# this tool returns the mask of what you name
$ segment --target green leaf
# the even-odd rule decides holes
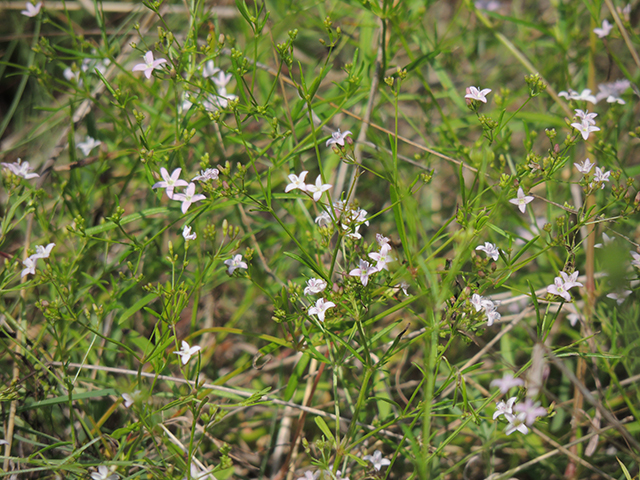
[[[156,294],[149,294],[144,297],[138,301],[124,312],[118,321],[118,325],[120,325],[124,322],[130,317],[145,307],[150,302],[157,298]]]
[[[297,388],[300,379],[303,375],[311,358],[308,354],[304,353],[295,367],[291,377],[289,377],[287,386],[283,395],[284,401],[290,401]]]
[[[322,417],[316,416],[314,419],[316,423],[320,429],[327,438],[329,440],[335,443],[335,439],[331,432],[331,431],[325,422]]]
[[[618,457],[616,457],[616,459],[618,462],[627,480],[632,480],[632,478],[628,470],[624,464],[622,463]]]

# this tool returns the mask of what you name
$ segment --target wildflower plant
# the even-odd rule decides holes
[[[637,116],[640,37],[631,8],[615,2],[389,2],[237,2],[230,6],[199,2],[146,2],[136,5],[30,3],[3,6],[0,76],[6,96],[0,102],[0,269],[0,475],[34,478],[302,478],[306,479],[413,478],[477,478],[630,478],[637,473],[640,447],[637,384],[640,345],[638,292],[640,264]]]

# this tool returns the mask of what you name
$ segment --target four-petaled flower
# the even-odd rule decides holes
[[[332,223],[332,219],[329,213],[325,211],[323,211],[316,217],[315,222],[319,225],[317,226],[323,227],[328,225]]]
[[[325,290],[327,286],[327,282],[322,279],[312,278],[307,281],[307,285],[304,290],[304,295],[315,294],[319,293]]]
[[[342,132],[338,128],[337,132],[333,132],[330,138],[327,140],[326,144],[327,148],[329,145],[336,144],[342,147],[344,147],[345,141],[346,136],[353,134],[349,131]]]
[[[77,143],[76,145],[82,152],[84,156],[88,156],[91,151],[96,147],[101,145],[101,141],[96,140],[93,138],[87,135],[84,142]]]
[[[370,265],[367,261],[361,259],[359,262],[359,268],[354,269],[350,271],[349,276],[356,276],[360,277],[360,280],[363,286],[366,286],[368,284],[368,280],[370,275],[377,272],[379,270],[374,266]]]
[[[182,235],[186,241],[193,240],[197,239],[197,235],[194,231],[192,234],[192,230],[190,226],[186,225],[185,225],[182,232]]]
[[[538,417],[546,416],[548,413],[546,409],[540,406],[540,402],[534,402],[529,398],[527,398],[524,403],[517,404],[514,409],[515,412],[519,412],[524,413],[525,417],[524,421],[526,425],[532,425]]]
[[[207,168],[207,169],[203,171],[201,170],[199,175],[198,175],[191,180],[193,181],[200,181],[217,180],[219,175],[219,170],[215,168]]]
[[[98,468],[98,472],[91,473],[92,480],[117,480],[120,476],[117,474],[109,474],[109,468],[101,464]]]
[[[11,171],[15,175],[21,177],[28,180],[29,179],[39,177],[39,174],[35,173],[28,173],[31,168],[29,162],[22,162],[19,157],[16,162],[12,163],[0,163],[0,165],[6,168]]]
[[[609,35],[609,34],[613,28],[613,25],[608,22],[609,21],[605,19],[602,23],[602,26],[599,28],[594,28],[593,31],[599,38],[603,38]]]
[[[604,182],[609,182],[609,178],[611,174],[610,170],[605,172],[605,171],[599,167],[596,167],[594,176],[593,180],[590,184],[590,186],[595,186],[593,185],[601,184],[601,189],[605,188]]]
[[[311,307],[308,312],[311,315],[316,315],[319,321],[324,322],[325,318],[325,311],[336,306],[334,302],[327,301],[323,298],[321,298],[316,301],[315,306]]]
[[[22,9],[21,14],[28,17],[34,17],[39,13],[42,6],[42,2],[38,2],[38,3],[34,5],[30,2],[26,2],[25,6],[27,10],[23,10]]]
[[[522,187],[518,187],[517,197],[509,200],[509,202],[515,205],[519,208],[522,213],[525,213],[526,205],[534,200],[534,196],[525,196]]]
[[[613,292],[606,295],[606,297],[615,300],[618,305],[621,305],[624,301],[632,292],[631,290],[623,290],[619,292]]]
[[[380,247],[382,247],[390,242],[390,239],[378,233],[377,235],[376,233],[376,240]]]
[[[501,415],[506,414],[513,414],[513,406],[517,398],[518,397],[512,397],[507,400],[506,404],[504,401],[497,402],[495,411],[493,415],[494,420]]]
[[[211,470],[201,470],[195,463],[191,463],[190,468],[190,480],[212,480],[216,477],[211,476]],[[187,480],[186,476],[183,480]]]
[[[378,450],[376,450],[373,455],[367,455],[363,456],[363,459],[372,463],[375,470],[380,472],[381,467],[390,465],[390,460],[382,457],[382,453]]]
[[[547,292],[551,294],[560,296],[567,301],[571,301],[571,297],[568,290],[574,287],[578,286],[582,287],[584,285],[581,283],[576,281],[580,271],[575,271],[573,274],[569,275],[562,271],[560,273],[560,277],[555,277],[554,284],[547,286]]]
[[[596,104],[598,100],[597,100],[595,96],[591,95],[591,89],[585,89],[580,93],[577,92],[571,89],[570,88],[568,92],[564,91],[559,92],[558,96],[566,98],[569,100],[586,101],[591,103]]]
[[[603,240],[603,244],[599,243],[594,245],[594,248],[601,248],[605,247],[609,245],[615,241],[615,237],[610,237],[605,233],[603,232],[602,236]]]
[[[201,350],[201,347],[195,344],[192,348],[184,339],[181,343],[181,350],[172,353],[179,355],[181,358],[182,365],[186,365],[189,361],[191,357]]]
[[[484,245],[477,246],[475,250],[480,250],[485,252],[488,255],[486,256],[492,258],[495,262],[499,257],[499,251],[495,244],[493,244],[489,242],[485,242]]]
[[[179,193],[173,194],[173,200],[180,201],[182,202],[181,209],[184,215],[186,213],[191,204],[203,200],[207,198],[201,194],[195,194],[195,184],[192,182],[188,184],[185,193]]]
[[[235,270],[239,268],[246,269],[249,267],[242,259],[242,254],[236,254],[233,259],[228,259],[224,261],[224,264],[228,266],[228,275],[232,275]]]
[[[595,118],[599,114],[595,113],[589,113],[588,110],[584,111],[580,109],[575,109],[575,116],[581,119],[582,122],[585,122],[591,125],[596,125]]]
[[[160,69],[160,65],[167,63],[167,60],[163,58],[156,59],[154,60],[153,52],[148,50],[143,57],[145,62],[138,64],[133,67],[132,71],[143,71],[147,79],[151,77],[153,70]]]
[[[134,404],[136,398],[140,392],[140,390],[135,390],[132,394],[126,393],[124,393],[121,395],[124,401],[125,402],[123,402],[126,409],[130,408],[130,406]]]
[[[313,198],[315,202],[319,201],[323,194],[323,192],[328,190],[333,186],[329,184],[323,184],[322,181],[321,175],[318,175],[315,184],[306,184],[306,191],[313,194]]]
[[[29,257],[23,260],[23,265],[26,267],[22,270],[21,274],[21,278],[29,274],[35,275],[35,271],[37,260],[37,258]]]
[[[369,253],[369,257],[373,260],[377,262],[375,267],[377,271],[388,270],[387,263],[394,261],[390,254],[391,250],[391,246],[387,243],[382,245],[379,253],[375,252]]]
[[[202,66],[202,77],[204,78],[208,78],[213,76],[219,72],[220,70],[217,66],[216,68],[213,60],[207,60]]]
[[[285,188],[285,193],[295,189],[298,189],[304,192],[307,191],[307,186],[304,182],[306,176],[309,171],[302,171],[299,176],[294,174],[287,175],[290,182]]]
[[[631,265],[640,268],[640,254],[636,253],[638,252],[631,251],[630,253],[631,253],[633,260],[631,261]]]
[[[491,387],[496,386],[499,388],[501,393],[504,394],[508,393],[511,388],[524,385],[524,381],[519,378],[514,378],[512,374],[506,373],[502,379],[495,379],[491,381],[490,385]]]
[[[480,87],[470,86],[467,90],[466,94],[464,98],[479,101],[485,103],[487,102],[486,95],[492,91],[491,89],[484,89],[480,90]]]
[[[49,243],[46,247],[39,245],[35,246],[36,252],[36,253],[32,255],[31,254],[31,258],[36,259],[43,258],[49,258],[50,254],[52,250],[55,246],[55,243]]]
[[[509,422],[509,424],[505,430],[506,435],[509,435],[517,430],[526,435],[529,431],[525,423],[526,413],[520,413],[517,415],[505,414],[505,416]]]
[[[585,161],[579,164],[578,163],[574,163],[574,165],[578,171],[584,175],[588,175],[595,164],[590,162],[590,159],[587,158]]]
[[[168,172],[163,166],[160,171],[163,181],[158,182],[153,185],[151,189],[160,188],[165,188],[167,195],[170,199],[174,199],[174,187],[180,187],[187,186],[188,182],[179,178],[181,172],[181,168],[176,168],[170,176]]]
[[[583,121],[579,123],[572,123],[571,126],[573,127],[580,133],[584,140],[588,139],[591,132],[600,131],[600,128],[586,121]]]

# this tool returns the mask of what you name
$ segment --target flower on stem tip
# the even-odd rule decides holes
[[[636,267],[640,268],[640,254],[636,253],[638,252],[631,251],[630,253],[631,253],[633,260],[631,261],[631,265]]]
[[[321,175],[318,175],[315,184],[306,184],[306,191],[313,194],[313,198],[315,202],[318,202],[322,196],[324,191],[328,190],[333,186],[329,184],[323,184]]]
[[[101,145],[101,141],[96,140],[93,138],[87,135],[84,141],[76,144],[77,148],[80,149],[84,156],[88,156],[91,151],[97,146]]]
[[[510,397],[507,402],[501,401],[496,403],[496,409],[493,415],[494,420],[501,415],[506,414],[513,414],[513,406],[517,398],[518,397]]]
[[[183,228],[182,235],[185,240],[185,241],[194,240],[197,238],[197,235],[194,231],[192,234],[192,230],[190,226],[186,225]]]
[[[529,398],[527,398],[524,403],[517,404],[514,408],[514,411],[524,413],[525,417],[524,421],[526,425],[532,425],[538,417],[547,416],[547,410],[540,406],[540,402],[534,402]]]
[[[22,162],[19,157],[16,162],[12,163],[0,163],[1,166],[11,171],[15,175],[27,179],[36,178],[40,175],[36,173],[28,173],[31,168],[29,162]]]
[[[524,381],[519,378],[514,378],[512,374],[506,373],[502,379],[495,379],[491,381],[490,385],[491,387],[496,386],[499,388],[501,393],[504,394],[508,393],[511,388],[524,385]]]
[[[595,125],[595,117],[599,115],[596,113],[589,113],[588,110],[584,111],[580,109],[575,109],[575,115],[576,117],[581,119],[581,121],[587,123],[591,125]]]
[[[346,136],[353,134],[349,131],[341,132],[339,128],[337,131],[332,133],[331,137],[327,140],[326,144],[327,148],[329,145],[336,144],[340,146],[344,147],[345,141]]]
[[[216,67],[213,60],[207,60],[202,66],[202,77],[204,78],[208,78],[213,76],[218,73],[220,69]]]
[[[584,140],[587,140],[592,132],[600,131],[600,128],[592,124],[585,120],[581,121],[583,122],[577,123],[573,123],[570,125],[580,133]]]
[[[181,209],[183,214],[187,214],[186,213],[191,204],[205,199],[207,198],[201,194],[195,194],[195,184],[192,182],[188,184],[185,193],[173,194],[172,199],[178,201],[182,201]]]
[[[569,275],[562,271],[561,271],[559,277],[555,277],[554,284],[547,286],[547,292],[551,294],[560,296],[566,301],[571,301],[571,297],[568,290],[576,286],[582,287],[584,285],[581,283],[576,281],[580,271],[576,271],[571,275]]]
[[[298,477],[297,480],[317,480],[321,472],[320,470],[313,472],[310,470],[306,470],[308,471],[305,471],[302,477]]]
[[[378,271],[377,268],[369,264],[370,263],[361,259],[359,263],[359,268],[354,269],[350,271],[349,276],[356,276],[360,277],[360,280],[363,286],[366,286],[368,283],[369,276]]]
[[[181,350],[172,353],[179,355],[181,358],[182,365],[186,365],[189,361],[191,357],[201,350],[201,347],[195,344],[192,348],[184,339],[181,343]]]
[[[187,181],[179,179],[181,168],[176,168],[170,176],[168,172],[163,166],[159,171],[164,181],[156,182],[152,187],[152,189],[161,188],[165,188],[167,195],[170,199],[174,199],[174,187],[181,187],[189,185]]]
[[[564,91],[559,92],[557,96],[566,98],[567,100],[586,101],[595,104],[598,102],[595,96],[591,95],[591,89],[585,89],[580,93],[577,92],[569,88],[568,92]]]
[[[615,237],[610,237],[605,233],[603,231],[602,236],[603,240],[603,244],[601,243],[596,244],[595,243],[594,248],[600,248],[600,249],[609,245],[615,241]]]
[[[22,9],[21,14],[28,17],[35,17],[40,11],[42,6],[42,2],[39,2],[34,5],[30,2],[26,2],[25,6],[27,10],[23,10]]]
[[[466,94],[464,98],[479,101],[485,103],[487,102],[486,95],[492,91],[491,89],[484,89],[480,90],[480,87],[471,86],[466,89]]]
[[[307,281],[307,285],[304,290],[304,295],[315,294],[319,293],[324,291],[327,286],[327,282],[322,279],[312,278]]]
[[[137,390],[132,393],[133,394],[125,393],[121,395],[124,401],[125,402],[123,402],[126,409],[130,408],[130,406],[134,404],[136,398],[141,391]]]
[[[377,262],[375,267],[377,271],[388,270],[387,263],[394,261],[390,254],[391,250],[391,246],[387,243],[381,245],[380,252],[375,252],[369,253],[369,257],[373,260]]]
[[[574,165],[578,171],[584,175],[588,175],[595,164],[590,162],[590,159],[587,158],[585,161],[579,164],[578,163],[574,163]]]
[[[364,460],[369,461],[373,464],[373,466],[376,471],[380,471],[381,467],[390,465],[390,460],[382,457],[382,453],[378,450],[376,450],[373,455],[366,455],[362,457]]]
[[[528,434],[529,431],[526,425],[525,426],[526,413],[519,413],[518,415],[506,414],[505,415],[509,423],[509,424],[505,430],[506,435],[509,435],[517,430],[524,434]]]
[[[609,21],[605,19],[602,23],[602,26],[599,28],[594,28],[593,31],[599,38],[602,38],[607,37],[613,28],[613,25],[608,22]]]
[[[488,255],[486,256],[492,258],[495,262],[499,257],[499,251],[496,246],[496,245],[489,242],[485,242],[484,245],[477,246],[475,250],[479,250],[483,251]]]
[[[534,200],[534,196],[525,196],[522,187],[518,187],[517,197],[509,200],[509,202],[515,205],[519,208],[522,213],[525,213],[526,205]]]
[[[239,268],[245,269],[249,268],[246,262],[242,261],[242,254],[236,254],[233,259],[228,259],[224,261],[224,264],[228,266],[228,275],[232,275],[235,270]]]
[[[205,171],[201,170],[199,175],[198,175],[191,180],[193,181],[200,181],[217,180],[219,175],[219,170],[215,168],[207,168]]]
[[[605,171],[599,167],[596,167],[595,174],[593,180],[589,185],[591,187],[598,184],[601,184],[601,189],[605,188],[604,182],[609,182],[609,178],[611,174],[610,170],[605,172]]]
[[[325,318],[325,311],[336,306],[334,302],[327,301],[323,298],[321,298],[316,301],[315,306],[309,308],[308,313],[311,315],[317,315],[319,322],[324,322]]]
[[[613,292],[606,295],[606,297],[616,301],[617,305],[621,305],[624,301],[632,292],[631,290],[624,290],[617,292]]]
[[[139,71],[143,71],[147,79],[151,77],[153,70],[160,69],[160,65],[167,63],[167,60],[163,58],[155,59],[154,61],[153,51],[149,51],[144,54],[144,63],[136,64],[132,69],[133,72]]]
[[[119,477],[119,475],[115,473],[113,474],[109,474],[109,468],[101,464],[98,468],[98,472],[91,473],[92,480],[117,480]]]
[[[307,191],[307,187],[304,181],[308,171],[303,171],[298,175],[292,174],[288,175],[290,183],[285,187],[285,192],[287,193],[292,190],[298,189],[304,192]]]
[[[35,275],[35,271],[37,260],[37,258],[29,257],[23,260],[23,265],[26,267],[22,270],[21,274],[21,278],[29,274]]]

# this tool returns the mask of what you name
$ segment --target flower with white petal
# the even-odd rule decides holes
[[[172,353],[179,355],[181,358],[182,365],[186,365],[189,361],[191,357],[201,350],[201,347],[195,344],[192,348],[184,339],[181,343],[181,350]]]
[[[318,175],[315,184],[306,184],[306,191],[313,194],[313,198],[315,202],[318,202],[322,196],[324,191],[328,190],[333,186],[329,184],[323,184],[321,175]]]
[[[359,262],[359,268],[354,269],[349,272],[349,276],[358,276],[363,286],[365,286],[368,284],[369,276],[377,272],[379,270],[374,266],[370,265],[369,262],[365,261],[361,259]]]
[[[181,209],[182,213],[185,215],[188,209],[193,203],[206,199],[206,196],[201,194],[195,194],[195,185],[192,181],[191,183],[189,183],[185,192],[173,194],[173,200],[180,201],[182,202]]]
[[[491,89],[482,89],[482,91],[479,87],[471,86],[467,88],[466,94],[464,98],[479,101],[485,103],[487,102],[486,95],[492,91]]]
[[[605,98],[607,103],[614,103],[625,104],[625,101],[620,97],[631,85],[630,81],[626,79],[622,79],[613,82],[601,84],[598,85],[599,92],[596,94],[595,98],[597,102]]]
[[[375,252],[369,253],[369,257],[373,260],[377,262],[375,268],[379,271],[388,270],[387,263],[394,261],[390,254],[391,250],[391,246],[388,244],[384,244],[381,248],[379,253]]]
[[[39,245],[35,246],[36,252],[36,253],[30,256],[34,259],[43,258],[47,258],[49,257],[52,250],[55,246],[55,243],[49,243],[46,247]]]
[[[591,170],[594,166],[595,164],[590,162],[590,159],[587,158],[584,162],[577,164],[579,163],[574,163],[574,165],[578,171],[584,175],[585,175],[589,174]]]
[[[333,132],[330,138],[327,140],[326,144],[327,148],[329,145],[336,144],[342,147],[344,147],[345,141],[346,136],[353,134],[349,131],[342,132],[338,128],[337,132]]]
[[[524,412],[517,415],[505,414],[505,416],[509,422],[509,424],[505,430],[506,435],[509,435],[515,431],[519,431],[524,434],[527,434],[529,431],[525,423],[526,415]]]
[[[303,171],[298,175],[292,174],[288,175],[290,183],[284,188],[286,193],[294,189],[298,189],[304,192],[307,191],[307,186],[304,182],[305,178],[309,171]]]
[[[124,401],[125,402],[123,402],[126,409],[130,408],[130,406],[134,404],[137,397],[140,393],[140,390],[135,390],[132,394],[126,393],[124,393],[121,395]]]
[[[202,66],[202,73],[201,73],[203,78],[208,78],[213,76],[220,72],[220,69],[216,67],[213,60],[207,60]]]
[[[316,278],[312,278],[307,281],[307,285],[304,290],[304,295],[316,294],[321,292],[325,290],[327,286],[327,282],[322,279]]]
[[[324,322],[325,318],[325,311],[336,306],[334,302],[327,301],[323,298],[321,298],[316,301],[315,306],[308,309],[308,314],[317,316],[320,322]]]
[[[593,31],[599,38],[604,38],[608,36],[613,28],[613,25],[608,22],[609,21],[605,19],[602,23],[602,26],[598,28],[594,28]]]
[[[405,281],[400,282],[402,283],[396,285],[395,288],[400,288],[403,292],[405,296],[408,296],[408,289],[410,285]]]
[[[606,295],[606,297],[612,299],[616,301],[617,305],[621,305],[624,301],[632,292],[631,290],[623,290],[619,292],[613,292]]]
[[[27,179],[36,178],[40,175],[36,173],[28,173],[31,168],[29,162],[22,162],[19,157],[16,162],[12,163],[0,163],[1,166],[11,171],[15,175]]]
[[[499,251],[496,246],[496,245],[489,242],[485,242],[484,245],[477,246],[475,250],[479,250],[483,251],[488,255],[486,256],[491,258],[495,261],[497,261],[499,257]]]
[[[233,259],[228,259],[224,261],[224,264],[228,266],[228,275],[232,275],[235,270],[239,268],[243,269],[247,269],[248,267],[247,263],[242,260],[242,254],[236,254]]]
[[[380,471],[381,467],[390,465],[390,460],[382,457],[382,453],[378,450],[376,450],[373,455],[367,455],[363,456],[363,460],[369,461],[373,464],[373,468],[377,471]]]
[[[174,187],[180,187],[187,186],[188,182],[179,178],[181,172],[181,168],[176,168],[170,176],[168,172],[163,166],[160,170],[160,173],[163,179],[162,181],[155,183],[152,187],[152,189],[161,188],[165,188],[167,195],[170,199],[174,199]]]
[[[522,187],[519,187],[516,198],[510,199],[509,202],[515,205],[519,208],[522,213],[525,213],[526,205],[534,200],[534,196],[525,196]]]
[[[540,406],[540,402],[534,402],[529,398],[527,398],[524,403],[520,403],[514,407],[514,412],[522,412],[525,416],[524,421],[526,425],[530,426],[535,422],[536,418],[546,416],[548,413],[546,409]]]
[[[504,394],[508,393],[511,388],[525,385],[524,382],[521,378],[514,378],[512,374],[506,373],[502,379],[495,379],[491,381],[490,385],[491,387],[496,386],[499,388],[501,393]]]
[[[211,473],[212,469],[206,470],[201,470],[193,461],[190,466],[190,480],[215,480],[215,477]],[[188,480],[186,477],[182,480]]]
[[[603,244],[599,243],[594,245],[594,248],[601,248],[606,247],[615,241],[615,237],[610,237],[605,233],[603,233],[602,236],[603,240]]]
[[[493,415],[494,420],[500,416],[506,414],[513,414],[513,408],[514,404],[518,397],[512,397],[507,400],[507,402],[501,401],[496,403],[496,409]]]
[[[564,272],[560,272],[560,276],[554,278],[554,284],[547,286],[547,292],[551,294],[560,296],[566,300],[564,301],[571,301],[571,297],[568,291],[570,289],[577,286],[583,286],[583,284],[576,281],[580,272],[576,271],[571,275],[569,275]]]
[[[587,140],[592,132],[600,131],[600,128],[596,126],[585,121],[578,123],[573,123],[570,125],[580,133],[584,140]]]
[[[76,146],[80,149],[84,156],[88,156],[91,151],[98,146],[101,145],[101,141],[96,140],[93,138],[87,135],[84,142],[77,143]]]
[[[315,221],[318,225],[318,226],[322,227],[327,226],[332,223],[332,219],[329,213],[325,211],[323,211],[316,217]]]
[[[595,119],[595,117],[599,115],[596,113],[589,113],[588,110],[584,111],[580,109],[575,109],[575,115],[576,117],[581,119],[582,122],[585,122],[589,124],[594,125],[596,124]]]
[[[161,68],[160,66],[165,63],[167,63],[167,60],[163,58],[155,59],[152,51],[147,51],[143,57],[144,59],[144,63],[136,64],[132,69],[133,72],[139,71],[143,71],[148,80],[151,76],[153,71]]]
[[[216,86],[220,94],[224,95],[226,95],[226,87],[232,78],[232,74],[228,74],[220,70],[219,69],[217,76],[213,76],[211,79]],[[224,94],[222,92],[224,89]]]
[[[382,247],[390,242],[390,239],[380,234],[376,234],[376,240],[380,247]]]
[[[636,253],[638,252],[631,251],[630,253],[631,253],[633,260],[631,261],[631,265],[640,268],[640,254]]]
[[[29,257],[23,260],[23,265],[26,267],[22,270],[21,274],[21,278],[29,274],[35,275],[35,270],[37,262],[37,258]]]
[[[21,14],[28,17],[35,17],[39,13],[42,6],[42,2],[39,2],[34,5],[30,2],[26,2],[25,6],[27,10],[23,10],[22,9]]]
[[[305,471],[302,477],[298,477],[297,480],[317,480],[321,472],[320,470],[316,470],[315,472],[310,471],[312,470],[309,470]]]
[[[201,170],[199,175],[198,175],[191,180],[193,181],[204,181],[217,180],[219,176],[219,170],[215,168],[207,168],[205,171]]]
[[[611,174],[610,170],[605,172],[605,171],[599,167],[596,167],[595,174],[593,180],[589,185],[591,187],[600,184],[602,189],[606,188],[604,182],[609,182],[609,178]]]
[[[186,225],[183,227],[182,236],[184,237],[185,241],[194,240],[197,238],[197,235],[194,231],[192,234],[192,230],[190,226]]]
[[[105,465],[100,465],[98,468],[98,472],[91,473],[92,480],[117,480],[120,476],[117,474],[110,474],[110,470]]]
[[[482,296],[476,293],[474,293],[471,298],[470,301],[471,305],[475,308],[476,312],[479,312],[483,307],[483,300],[484,300]]]
[[[579,314],[574,312],[571,313],[566,316],[573,328],[581,318]]]
[[[500,320],[501,316],[501,314],[494,309],[485,309],[485,313],[487,318],[487,326],[492,326],[495,321]]]
[[[594,104],[598,102],[595,96],[591,95],[591,89],[585,89],[580,93],[577,92],[571,89],[570,88],[568,92],[562,91],[558,93],[558,96],[566,98],[569,100],[583,101],[587,101]]]

